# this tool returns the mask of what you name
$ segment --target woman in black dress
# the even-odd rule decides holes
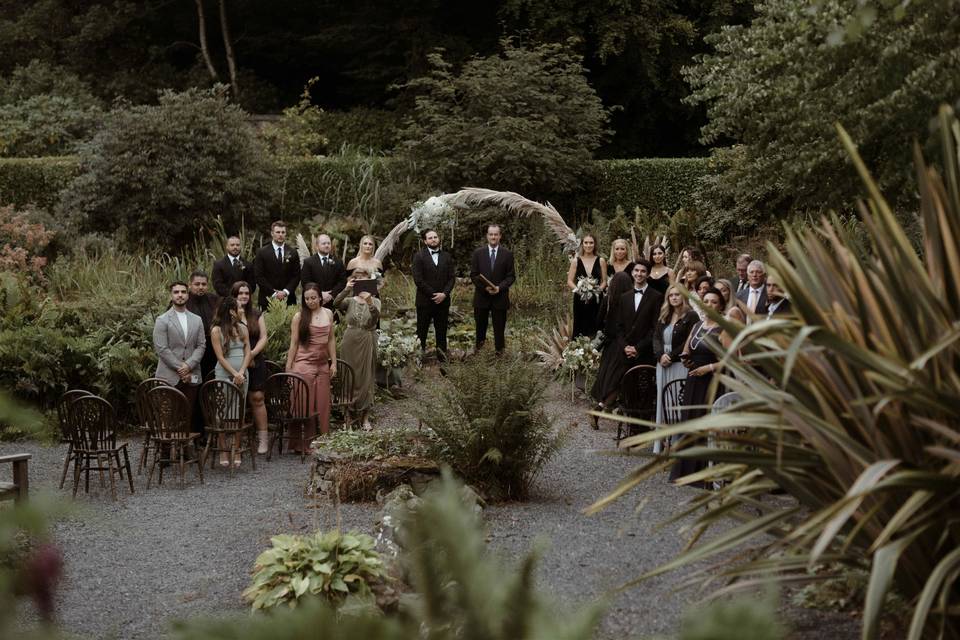
[[[606,287],[606,261],[597,255],[596,248],[596,238],[592,235],[587,233],[582,239],[579,254],[571,262],[568,272],[568,286],[573,292],[573,337],[585,336],[594,337],[599,329],[599,312],[602,296],[602,292]],[[594,296],[585,300],[576,290],[579,283],[586,278],[592,278],[596,284],[596,291]]]
[[[723,334],[720,326],[709,316],[697,323],[690,331],[681,359],[688,369],[687,380],[683,391],[684,421],[696,419],[708,413],[706,406],[710,403],[709,392],[714,375],[720,368],[714,349],[726,347],[729,343],[729,338]],[[678,459],[671,470],[670,480],[674,481],[685,476],[696,472],[706,467],[706,463],[700,460]],[[725,302],[721,293],[715,288],[711,287],[702,295],[701,304],[712,309],[722,315]]]
[[[673,280],[673,270],[667,266],[667,258],[665,249],[660,245],[655,245],[649,250],[648,260],[652,266],[648,279],[648,284],[665,296],[668,287]]]
[[[601,357],[596,378],[591,388],[590,395],[597,403],[596,409],[601,411],[615,400],[620,388],[621,381],[626,370],[623,359],[617,349],[615,336],[605,331],[603,342],[601,348]],[[611,329],[615,326],[614,319],[617,312],[617,303],[622,295],[633,288],[633,276],[622,270],[611,278],[602,308],[604,312],[605,326]],[[595,416],[591,416],[591,425],[594,429],[598,429],[598,421]]]

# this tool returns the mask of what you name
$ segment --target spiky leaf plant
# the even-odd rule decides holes
[[[809,571],[817,563],[843,563],[870,569],[862,636],[876,639],[885,598],[893,588],[913,605],[908,638],[960,638],[960,543],[960,237],[960,124],[947,106],[938,116],[943,156],[943,172],[925,163],[918,146],[915,152],[924,252],[918,255],[843,128],[839,134],[869,193],[858,209],[871,243],[870,258],[863,260],[854,250],[856,244],[836,218],[822,220],[818,228],[787,232],[786,256],[770,246],[770,260],[792,302],[794,317],[755,323],[741,331],[725,356],[724,386],[742,395],[742,402],[731,410],[628,440],[634,447],[675,432],[689,434],[685,445],[671,456],[715,461],[715,465],[686,478],[685,482],[723,480],[719,491],[699,494],[677,518],[696,513],[698,530],[686,552],[640,578],[645,578],[709,557],[719,561],[692,579],[700,583],[724,580],[723,592],[770,582],[829,578]],[[660,457],[634,472],[615,492],[593,506],[597,509],[673,462]],[[711,524],[732,517],[740,523],[708,538],[701,535]],[[769,500],[765,495],[778,485],[797,501]],[[725,441],[722,448],[705,447],[710,434]]]

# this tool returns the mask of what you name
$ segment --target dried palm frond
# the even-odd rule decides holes
[[[301,268],[305,261],[312,253],[308,247],[306,242],[302,234],[298,233],[296,237],[296,245],[299,256]]]
[[[541,364],[548,370],[552,372],[559,370],[563,363],[563,352],[572,339],[573,327],[572,317],[568,315],[558,319],[550,335],[537,337],[540,348],[534,352],[540,359]]]
[[[386,257],[391,254],[400,236],[410,228],[410,219],[404,219],[391,230],[379,245],[375,253],[375,258],[383,262]]]
[[[571,253],[576,251],[579,247],[579,241],[574,232],[566,223],[560,213],[549,202],[545,204],[533,201],[513,192],[505,192],[479,188],[465,188],[455,193],[439,196],[451,206],[462,208],[489,206],[496,206],[524,216],[540,215],[549,229],[557,236],[559,243],[563,244],[566,251]]]

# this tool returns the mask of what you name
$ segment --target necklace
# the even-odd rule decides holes
[[[691,339],[690,344],[691,350],[695,350],[712,331],[713,327],[707,327],[702,322]]]

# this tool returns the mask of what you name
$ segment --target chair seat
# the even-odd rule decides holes
[[[91,449],[86,449],[74,448],[74,454],[88,454],[92,455],[101,454],[110,454],[119,452],[127,448],[127,442],[111,448]]]
[[[186,442],[200,437],[200,433],[192,433],[188,434],[175,434],[157,435],[153,436],[153,439],[162,443],[177,442]]]

